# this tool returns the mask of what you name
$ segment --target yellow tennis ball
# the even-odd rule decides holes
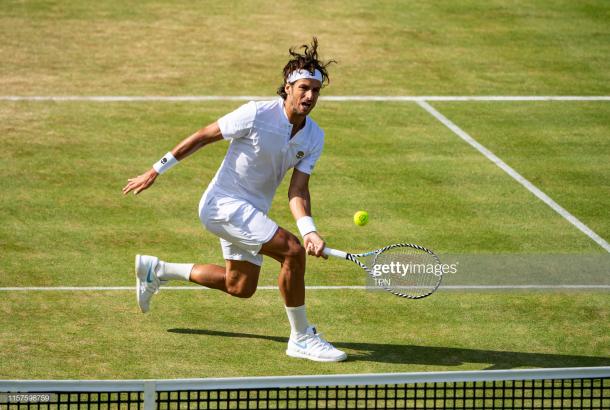
[[[363,226],[367,224],[369,219],[369,214],[365,211],[359,211],[354,214],[354,215],[353,219],[355,224],[359,226]]]

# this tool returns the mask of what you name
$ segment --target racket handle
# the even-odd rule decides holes
[[[324,255],[331,256],[342,259],[347,259],[347,253],[345,252],[330,248],[329,247],[325,247],[323,251]]]

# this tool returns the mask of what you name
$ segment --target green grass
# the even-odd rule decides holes
[[[610,193],[610,164],[607,157],[610,147],[608,136],[608,119],[610,115],[610,104],[552,102],[534,103],[508,103],[494,104],[490,103],[458,104],[438,103],[434,104],[442,112],[477,140],[497,155],[560,204],[565,204],[573,214],[604,238],[610,237],[610,221],[607,217],[607,211],[610,207],[610,196],[602,193]]]
[[[346,291],[310,292],[308,298],[309,316],[328,338],[350,355],[348,362],[332,364],[284,358],[287,333],[282,301],[277,291],[261,290],[250,300],[238,300],[216,292],[202,291],[162,291],[153,302],[153,310],[145,316],[137,313],[132,292],[77,293],[37,292],[22,292],[5,295],[0,310],[4,318],[0,334],[3,342],[1,378],[167,378],[426,371],[610,365],[608,299],[606,294],[473,294],[469,295],[441,292],[427,300],[411,303],[378,292]]]
[[[7,1],[0,3],[0,85],[3,95],[272,95],[279,82],[288,47],[319,37],[323,57],[338,59],[326,95],[514,95],[609,95],[609,5],[600,1],[526,1],[400,2],[311,2],[305,7],[291,2],[102,2]],[[426,300],[411,303],[382,293],[352,290],[307,292],[308,317],[335,344],[349,353],[348,363],[323,364],[287,359],[284,354],[288,326],[279,292],[261,289],[251,300],[240,300],[212,291],[165,291],[155,297],[150,315],[140,314],[132,291],[80,292],[2,292],[0,307],[0,378],[172,378],[610,365],[607,292],[487,292],[441,291]],[[180,103],[56,103],[0,102],[0,286],[132,286],[134,253],[151,253],[173,261],[223,262],[217,239],[202,228],[196,214],[199,198],[221,162],[227,146],[223,141],[208,147],[158,179],[154,187],[137,197],[120,194],[126,179],[144,171],[182,138],[238,106],[238,102]],[[314,215],[322,234],[332,247],[361,251],[397,241],[422,243],[440,253],[481,258],[496,255],[541,258],[556,254],[575,259],[607,256],[601,248],[414,103],[341,103],[321,102],[312,116],[326,130],[326,147],[311,180]],[[608,106],[606,102],[446,103],[432,105],[606,239],[610,238],[608,142]],[[336,260],[309,259],[307,285],[363,285],[366,280],[356,267]],[[285,180],[274,201],[271,216],[284,228],[296,229],[287,205]],[[511,279],[490,268],[484,278],[455,275],[446,282],[497,283]],[[266,260],[259,284],[276,285],[278,265]],[[353,212],[366,208],[372,219],[364,229],[351,223]],[[589,284],[608,283],[605,277],[576,277]],[[545,272],[521,277],[527,283],[539,283]]]
[[[332,94],[481,95],[541,94],[608,95],[610,88],[610,71],[607,63],[610,52],[610,6],[605,1],[500,1],[380,1],[373,4],[366,0],[306,3],[265,1],[237,2],[140,1],[135,4],[121,1],[89,2],[45,1],[3,1],[0,5],[0,85],[3,94],[35,95],[46,94],[129,94],[271,95],[281,81],[281,69],[285,63],[288,47],[302,44],[316,34],[321,42],[323,56],[341,62],[332,71]]]
[[[129,285],[132,255],[139,252],[157,254],[165,258],[222,262],[216,237],[203,230],[197,216],[198,199],[218,167],[228,144],[222,142],[210,146],[159,180],[152,189],[138,197],[122,195],[120,191],[127,178],[145,170],[156,157],[192,131],[234,107],[237,103],[176,104],[70,104],[7,103],[2,105],[3,185],[10,194],[0,197],[4,230],[0,234],[3,250],[0,285]],[[332,246],[363,251],[390,242],[411,241],[430,246],[441,253],[579,253],[601,252],[597,245],[414,104],[323,103],[315,115],[328,134],[325,152],[311,181],[314,212],[322,233]],[[312,262],[313,270],[321,274],[309,283],[351,283],[356,276],[352,267],[336,261],[326,263]],[[287,206],[286,182],[278,191],[271,214],[280,224],[293,231],[295,226]],[[372,222],[365,228],[356,227],[350,220],[357,209],[368,209]],[[603,185],[588,192],[591,202],[605,202]],[[594,146],[600,135],[589,135],[584,145]],[[603,221],[607,216],[601,211],[595,217]],[[273,262],[263,268],[276,272]],[[545,172],[546,163],[540,163],[539,173]],[[366,109],[367,118],[357,116]],[[571,210],[572,201],[564,205]]]
[[[179,377],[398,371],[596,365],[608,365],[608,305],[605,293],[442,293],[422,302],[407,302],[382,293],[358,291],[310,291],[307,297],[310,319],[352,357],[347,364],[327,365],[282,360],[287,326],[278,292],[264,290],[247,302],[212,292],[163,292],[155,299],[153,312],[145,317],[138,312],[132,292],[76,293],[21,292],[4,294],[1,337],[8,347],[1,353],[5,378],[122,377]],[[146,169],[158,155],[188,133],[234,107],[238,103],[173,104],[72,104],[6,103],[1,105],[2,183],[5,193],[0,199],[3,230],[0,236],[0,286],[133,285],[133,255],[138,252],[157,254],[174,261],[222,262],[217,239],[200,226],[196,212],[198,199],[222,159],[227,143],[211,145],[159,179],[153,188],[139,196],[124,196],[119,192],[127,177]],[[327,130],[327,147],[312,179],[314,211],[324,237],[335,247],[361,250],[400,240],[423,243],[445,253],[488,254],[602,253],[600,248],[414,104],[322,103],[314,116]],[[364,278],[358,269],[342,262],[310,260],[306,283],[311,285],[364,284]],[[284,183],[275,199],[272,215],[282,226],[295,229],[286,204]],[[590,122],[583,121],[561,129],[582,133],[582,144],[595,147],[601,133],[579,131]],[[276,284],[277,264],[266,261],[260,284]],[[371,223],[362,229],[350,222],[356,209],[368,209]],[[526,161],[532,172],[553,181],[547,162]],[[497,105],[497,115],[519,130],[520,117]],[[603,185],[587,191],[590,201],[605,201]],[[464,118],[467,130],[475,136],[481,123]],[[567,196],[564,206],[579,210],[579,201]],[[141,361],[143,353],[152,347],[154,360]],[[583,154],[579,151],[561,150],[562,158]],[[469,112],[449,109],[450,117]],[[604,223],[606,214],[594,215]],[[503,133],[490,133],[501,141]]]

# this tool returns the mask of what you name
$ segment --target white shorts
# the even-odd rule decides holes
[[[199,208],[199,216],[202,223],[208,230],[219,237],[224,259],[248,261],[261,267],[263,259],[259,252],[263,244],[271,240],[278,229],[278,225],[263,212],[245,200],[230,197],[207,191],[202,197]]]

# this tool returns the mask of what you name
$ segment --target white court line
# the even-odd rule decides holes
[[[0,287],[0,291],[102,291],[125,290],[134,290],[135,286],[64,286],[43,286],[39,287]],[[349,289],[365,289],[365,286],[306,286],[306,290],[326,290]],[[210,288],[202,286],[163,286],[162,290],[211,290]],[[278,286],[258,286],[257,290],[278,290]]]
[[[441,101],[451,102],[462,101],[610,101],[610,96],[362,96],[355,95],[351,96],[321,96],[320,101],[349,102],[359,101],[400,102]],[[237,101],[266,100],[276,98],[278,96],[215,96],[210,95],[206,96],[0,96],[0,101],[43,101],[66,102],[189,102],[222,101]]]
[[[572,285],[452,285],[442,286],[438,289],[453,290],[493,290],[530,289],[610,289],[610,285],[583,285],[576,284]],[[0,287],[0,292],[40,291],[69,291],[73,292],[98,291],[133,291],[136,286],[84,286],[80,287],[72,286],[51,286],[47,287]],[[376,289],[374,286],[306,286],[306,290],[359,290]],[[162,290],[194,291],[209,290],[213,289],[201,286],[164,286]],[[278,286],[259,286],[256,290],[278,290]]]
[[[610,244],[600,236],[548,196],[542,191],[508,165],[498,157],[482,145],[425,101],[419,101],[418,104],[462,139],[476,149],[537,197],[577,228],[610,253]]]
[[[0,291],[93,291],[134,290],[136,286],[41,286],[37,287],[0,287]],[[349,289],[366,289],[366,286],[306,286],[306,290],[326,290]],[[202,286],[163,286],[162,290],[210,290],[212,289]],[[278,286],[258,286],[257,290],[278,290]]]
[[[610,96],[321,96],[319,100],[334,101],[361,101],[400,102],[440,101],[448,102],[467,101],[610,101]]]

